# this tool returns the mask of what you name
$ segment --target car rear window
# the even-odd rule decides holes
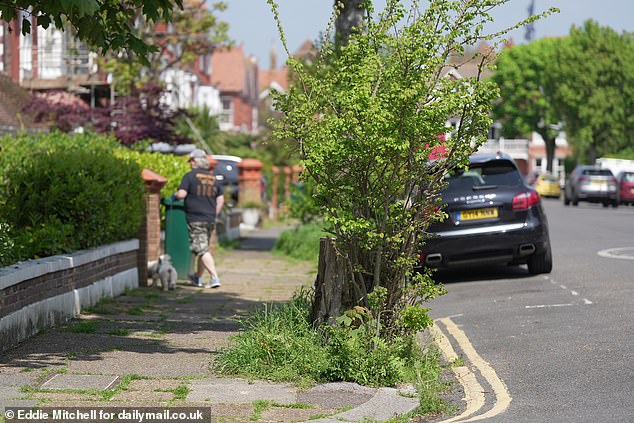
[[[612,172],[608,169],[587,169],[583,171],[584,176],[585,175],[594,176],[612,176]]]
[[[472,164],[470,168],[466,171],[460,170],[450,173],[445,177],[448,184],[445,191],[449,192],[454,191],[462,191],[481,186],[516,186],[522,184],[522,178],[517,169],[511,162],[504,160],[498,160],[489,162]]]
[[[218,160],[218,162],[215,166],[214,170],[214,174],[219,175],[223,175],[225,183],[237,183],[239,180],[239,170],[236,162],[227,160]]]
[[[625,173],[623,176],[623,181],[630,182],[634,182],[634,173]]]

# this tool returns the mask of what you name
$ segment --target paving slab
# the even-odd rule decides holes
[[[20,387],[26,385],[32,384],[37,380],[37,376],[34,372],[16,373],[12,373],[0,372],[0,388],[5,387]]]
[[[408,413],[420,405],[420,400],[416,397],[403,396],[403,391],[392,388],[380,388],[377,392],[370,400],[351,410],[330,417],[336,421],[358,421],[372,419],[379,421],[387,420],[397,415]],[[320,419],[313,421],[323,423]]]
[[[247,381],[239,379],[233,379],[215,378],[213,379],[204,379],[192,381],[189,387],[190,392],[186,399],[188,401],[199,401],[215,403],[251,403],[258,400],[265,400],[274,401],[281,404],[291,404],[297,402],[297,395],[296,390],[292,385],[286,384],[275,384],[263,381]]]
[[[119,382],[119,377],[110,375],[92,375],[70,374],[56,374],[40,386],[40,389],[45,390],[104,390],[113,389]]]
[[[21,399],[25,394],[21,392],[18,387],[10,386],[0,386],[0,412],[3,415],[5,407],[32,407],[36,405],[38,401],[34,400],[27,400]]]
[[[298,402],[333,409],[338,409],[352,407],[356,407],[372,399],[377,392],[376,388],[362,386],[355,383],[343,382],[337,383],[329,383],[315,386],[307,391],[298,393]]]
[[[68,368],[71,373],[86,373],[108,375],[119,375],[134,374],[151,377],[172,377],[208,375],[210,353],[204,350],[195,349],[181,350],[160,345],[150,346],[129,347],[132,351],[111,351],[100,354],[99,360],[89,359],[83,359],[79,356],[70,361]]]

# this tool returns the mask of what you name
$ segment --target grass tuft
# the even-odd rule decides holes
[[[90,334],[95,333],[99,325],[99,322],[95,320],[81,320],[65,328],[64,327],[64,331],[74,333],[79,333]]]
[[[322,229],[322,225],[317,223],[313,223],[300,226],[296,229],[283,232],[276,242],[273,250],[273,254],[286,256],[294,259],[310,261],[316,263],[318,263],[320,238],[328,235]]]
[[[267,305],[242,321],[243,330],[232,338],[232,345],[220,354],[214,364],[215,370],[221,373],[249,378],[291,382],[301,386],[309,386],[317,382],[350,381],[372,386],[391,386],[407,382],[414,384],[421,404],[416,413],[420,415],[439,414],[449,409],[447,404],[440,396],[451,388],[442,378],[444,370],[437,349],[429,347],[424,351],[413,338],[395,340],[392,344],[374,341],[375,349],[359,331],[328,327],[324,330],[315,330],[309,320],[311,301],[309,293],[300,291],[289,303],[278,305]],[[263,411],[276,405],[270,402],[256,402],[251,420],[260,420]]]

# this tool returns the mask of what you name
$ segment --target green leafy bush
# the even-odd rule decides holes
[[[166,178],[168,181],[162,190],[163,197],[168,197],[175,193],[179,185],[184,174],[191,169],[187,162],[187,157],[151,152],[144,152],[121,148],[114,151],[116,156],[122,159],[135,161],[141,168],[148,169]]]
[[[356,307],[342,315],[335,325],[314,329],[310,321],[311,292],[299,291],[288,304],[268,305],[243,321],[243,330],[232,338],[232,346],[221,353],[215,364],[216,369],[222,373],[266,379],[310,383],[328,381],[350,381],[371,386],[393,386],[404,381],[414,381],[418,374],[416,370],[425,356],[413,336],[399,337],[388,343],[378,336],[378,327],[373,312],[363,307]]]
[[[273,380],[314,381],[318,379],[327,366],[326,350],[322,347],[319,335],[312,328],[309,322],[310,298],[304,293],[299,293],[287,305],[268,305],[263,309],[259,310],[242,322],[244,330],[233,338],[233,347],[224,351],[215,363],[216,368],[221,372],[228,374],[237,374]]]
[[[10,227],[8,224],[0,222],[0,267],[8,265],[16,261],[13,257],[14,257],[14,252],[15,244],[11,236],[10,232]]]
[[[14,245],[14,260],[22,260],[58,254],[97,246],[130,238],[136,235],[145,212],[144,185],[140,175],[141,169],[135,161],[117,156],[116,151],[122,148],[113,138],[91,134],[71,135],[58,133],[35,136],[22,135],[0,138],[1,155],[0,160],[1,177],[0,184],[0,220],[6,222]]]

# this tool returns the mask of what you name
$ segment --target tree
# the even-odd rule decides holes
[[[563,40],[550,38],[537,40],[529,44],[516,46],[504,50],[496,62],[496,69],[492,78],[498,85],[500,89],[500,98],[493,107],[494,118],[502,122],[502,132],[505,137],[527,137],[532,132],[537,132],[544,140],[546,148],[547,164],[547,171],[551,173],[555,149],[555,140],[559,132],[559,126],[561,118],[553,103],[554,91],[557,87],[556,82],[552,80],[555,60],[555,54]]]
[[[135,52],[141,59],[151,50],[143,40],[135,34],[134,27],[135,20],[139,15],[149,22],[169,22],[175,9],[182,9],[183,4],[182,0],[67,0],[63,1],[51,0],[1,0],[0,5],[0,18],[7,22],[17,18],[21,18],[18,24],[23,34],[30,33],[32,24],[46,28],[53,23],[59,29],[65,28],[66,21],[70,24],[80,39],[96,50],[107,51],[111,50],[128,49]],[[37,19],[29,19],[29,15]]]
[[[132,33],[152,48],[144,55],[144,61],[135,50],[112,52],[105,61],[105,68],[113,74],[118,92],[127,95],[149,82],[156,84],[168,69],[184,69],[191,65],[201,56],[209,56],[216,47],[229,44],[228,24],[219,20],[216,15],[227,8],[226,3],[220,2],[208,4],[206,0],[182,0],[182,8],[174,11],[170,25],[159,22],[143,19],[143,15],[139,13]]]
[[[553,70],[553,80],[557,87],[554,98],[557,108],[562,114],[569,141],[581,155],[585,153],[587,162],[593,163],[598,156],[616,152],[634,144],[634,33],[619,34],[608,27],[601,27],[596,21],[588,20],[580,27],[573,26],[569,35],[556,51],[556,65]]]
[[[24,106],[23,111],[31,116],[36,123],[45,123],[64,132],[69,132],[80,128],[100,133],[113,134],[123,145],[131,145],[142,140],[152,140],[176,144],[191,141],[176,130],[176,119],[182,112],[170,109],[162,99],[163,90],[159,85],[148,84],[140,89],[134,91],[130,96],[120,97],[116,103],[104,108],[91,108],[81,100],[67,92],[57,92],[41,93],[32,97],[31,101]]]
[[[487,138],[491,102],[498,96],[494,82],[471,78],[457,80],[443,76],[448,57],[481,40],[497,38],[484,33],[482,25],[490,19],[490,8],[506,0],[432,1],[423,11],[415,1],[409,12],[400,0],[388,0],[385,10],[375,18],[371,1],[364,1],[364,31],[352,31],[347,45],[333,46],[327,33],[314,69],[308,70],[290,56],[289,62],[298,78],[286,93],[276,93],[275,103],[285,116],[275,126],[274,137],[279,140],[293,140],[302,158],[305,177],[313,180],[315,201],[325,216],[328,231],[335,236],[333,249],[323,259],[338,266],[324,291],[317,285],[315,323],[332,322],[343,311],[360,305],[377,310],[383,339],[393,340],[406,333],[415,332],[430,322],[422,303],[442,292],[429,275],[414,275],[415,256],[429,224],[443,216],[438,209],[439,193],[446,170],[465,165],[469,155]],[[446,122],[449,117],[460,117],[460,127],[445,141]],[[430,156],[442,146],[444,153],[436,160],[430,162]],[[278,7],[273,0],[268,0],[276,17]],[[488,64],[485,56],[480,70]]]

